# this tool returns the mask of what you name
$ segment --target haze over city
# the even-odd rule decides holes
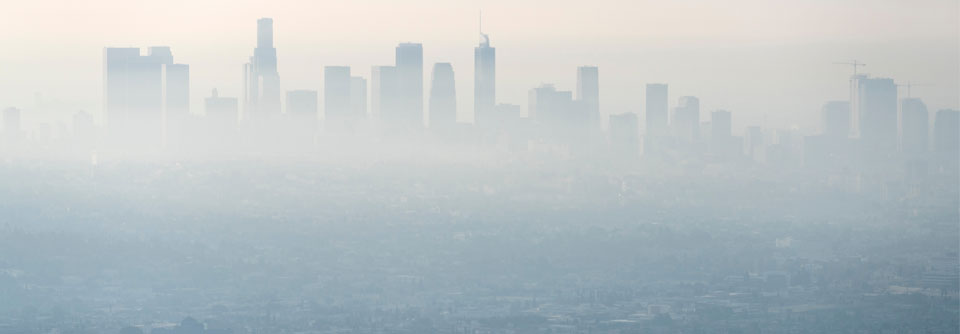
[[[35,105],[35,93],[41,93],[47,104],[83,109],[98,115],[102,107],[99,92],[100,47],[171,45],[179,61],[192,65],[191,95],[206,96],[213,87],[230,96],[239,96],[241,86],[236,69],[244,63],[255,36],[249,21],[268,16],[277,20],[276,40],[284,89],[323,89],[323,65],[349,65],[358,75],[369,76],[370,65],[392,62],[392,46],[408,40],[425,44],[424,63],[451,62],[458,74],[471,72],[472,48],[477,42],[477,12],[484,10],[485,31],[500,48],[498,94],[505,103],[525,104],[527,89],[543,82],[556,83],[560,88],[572,89],[576,79],[566,69],[589,64],[605,68],[603,97],[606,113],[639,112],[634,97],[638,88],[648,82],[670,82],[677,94],[700,96],[708,109],[733,109],[740,117],[733,122],[737,129],[767,121],[771,127],[816,126],[820,101],[844,98],[848,69],[830,63],[857,58],[868,64],[863,72],[928,85],[917,90],[933,108],[958,108],[958,6],[955,1],[818,1],[794,2],[740,1],[729,2],[673,1],[477,1],[452,3],[441,1],[354,1],[331,7],[311,2],[205,1],[199,5],[191,2],[103,1],[80,4],[70,1],[11,2],[0,15],[5,47],[16,52],[0,54],[0,101],[26,109]],[[464,121],[471,118],[472,79],[460,74],[457,84],[461,88],[458,112]],[[65,111],[45,111],[40,115],[26,115],[24,122],[47,122],[69,118]],[[195,111],[202,107],[200,99],[192,100]]]
[[[227,334],[282,333],[552,333],[957,333],[960,326],[960,8],[957,1],[540,1],[354,1],[334,4],[308,1],[42,1],[7,3],[0,12],[0,239],[0,333]]]

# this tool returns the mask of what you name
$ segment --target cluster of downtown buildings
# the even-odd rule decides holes
[[[304,149],[318,144],[321,133],[342,138],[367,134],[389,141],[435,138],[437,142],[505,145],[512,150],[557,149],[575,156],[603,151],[620,158],[653,157],[682,159],[707,157],[724,160],[747,160],[812,165],[927,159],[938,152],[955,158],[960,149],[960,113],[956,110],[941,110],[931,113],[919,98],[898,98],[898,85],[890,79],[853,74],[849,101],[830,101],[823,106],[819,135],[802,135],[793,130],[769,130],[751,125],[740,137],[733,134],[731,113],[723,110],[710,111],[708,119],[702,119],[699,98],[683,95],[671,109],[667,84],[646,84],[643,130],[637,113],[611,114],[606,132],[601,125],[599,75],[597,66],[578,67],[576,92],[558,90],[550,84],[530,89],[526,110],[519,105],[496,103],[496,50],[485,33],[474,51],[474,106],[472,122],[458,123],[454,71],[450,63],[433,64],[429,91],[425,93],[423,51],[421,43],[399,43],[394,65],[372,67],[370,79],[352,74],[349,66],[325,66],[323,93],[313,90],[283,91],[273,39],[273,20],[267,17],[257,21],[257,46],[243,69],[243,89],[241,98],[219,96],[216,90],[206,99],[203,118],[190,112],[190,66],[176,63],[169,47],[150,47],[144,56],[139,48],[105,48],[103,55],[103,84],[104,132],[95,127],[92,116],[83,112],[74,117],[74,137],[93,149],[138,151],[199,149],[203,151],[270,150],[282,148]],[[4,111],[5,133],[19,133],[19,110],[11,108]]]

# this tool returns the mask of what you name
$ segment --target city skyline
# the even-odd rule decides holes
[[[862,71],[877,76],[928,84],[915,88],[913,96],[923,98],[932,110],[956,107],[957,76],[955,63],[948,60],[957,53],[955,32],[932,29],[937,24],[945,24],[941,16],[926,16],[916,30],[928,26],[933,33],[917,39],[894,34],[886,46],[866,39],[846,45],[843,38],[800,38],[786,39],[780,42],[756,36],[696,38],[693,29],[685,36],[671,29],[655,37],[624,37],[630,43],[616,51],[604,46],[604,38],[581,42],[578,34],[571,34],[569,39],[580,43],[561,43],[555,26],[527,27],[522,31],[506,31],[517,24],[509,22],[510,16],[495,3],[485,10],[484,28],[499,49],[497,102],[524,105],[527,90],[542,83],[553,83],[562,89],[576,90],[576,82],[567,69],[589,64],[602,68],[604,116],[626,112],[643,113],[643,104],[630,99],[645,83],[662,82],[671,84],[671,104],[677,96],[690,95],[701,97],[705,110],[724,109],[735,113],[734,132],[740,132],[750,125],[809,128],[819,123],[817,113],[823,101],[843,99],[849,70],[831,63],[856,58],[868,64]],[[430,29],[399,36],[404,29],[388,29],[384,26],[369,26],[362,30],[364,34],[375,33],[379,36],[361,43],[324,39],[350,35],[344,32],[323,33],[299,22],[277,18],[276,40],[284,90],[305,89],[323,91],[323,66],[349,65],[357,75],[370,79],[369,66],[391,62],[390,48],[405,40],[423,43],[425,70],[437,62],[451,62],[456,73],[472,73],[471,49],[477,45],[476,9],[458,7],[451,12],[461,14],[466,22],[444,25],[447,21],[424,23],[419,26],[447,31],[443,38],[415,38]],[[224,96],[241,96],[235,70],[250,53],[251,25],[224,20],[230,31],[201,41],[202,33],[187,44],[177,29],[143,34],[140,38],[105,38],[119,41],[107,45],[166,45],[177,51],[178,60],[191,65],[191,110],[201,110],[203,96],[216,87]],[[26,124],[69,119],[72,112],[61,111],[67,106],[94,114],[99,123],[102,117],[96,91],[80,94],[84,88],[64,92],[63,86],[84,87],[73,83],[95,80],[88,76],[66,76],[62,83],[38,82],[45,70],[0,90],[0,102],[29,111],[25,116]],[[472,120],[473,100],[473,75],[456,76],[458,120]],[[753,73],[734,90],[718,80],[734,70]],[[881,4],[876,4],[880,13],[856,30],[879,26],[876,20],[896,17]],[[7,78],[12,77],[20,68],[31,69],[32,61],[20,60],[17,67],[4,69]],[[924,5],[902,11],[911,15],[935,14]],[[789,93],[777,110],[770,110],[771,98]],[[555,53],[552,57],[537,60],[529,49]],[[608,13],[609,6],[602,4],[588,13]],[[852,36],[849,29],[837,29],[837,36]],[[40,47],[41,39],[22,49],[26,51]],[[709,19],[718,19],[730,14],[724,11]],[[216,53],[200,52],[210,48],[222,49]],[[529,34],[540,34],[544,38],[528,39]],[[63,56],[72,59],[81,55],[69,53]],[[738,47],[736,53],[722,43]],[[688,54],[692,49],[700,49],[697,55]],[[924,50],[911,55],[907,50]],[[39,109],[34,100],[43,100]],[[892,47],[900,51],[883,52]],[[840,5],[839,12],[850,9]],[[387,9],[393,5],[377,4]],[[884,32],[877,29],[877,39]],[[753,71],[758,66],[765,71]],[[285,68],[293,71],[283,74]]]
[[[539,140],[579,156],[606,143],[621,147],[635,146],[615,143],[634,136],[644,156],[664,158],[660,154],[673,151],[703,158],[715,153],[728,159],[737,157],[735,145],[744,145],[743,139],[753,136],[751,129],[756,126],[766,132],[758,145],[766,151],[773,150],[774,159],[813,164],[831,154],[854,154],[892,163],[895,154],[923,160],[930,150],[930,128],[939,129],[945,125],[932,122],[924,100],[912,96],[912,88],[928,84],[899,84],[892,78],[872,77],[859,70],[866,65],[857,60],[831,63],[852,67],[848,102],[826,101],[821,109],[818,129],[768,127],[766,122],[749,126],[745,132],[734,132],[734,113],[724,109],[703,110],[699,96],[680,96],[670,108],[669,84],[646,83],[644,95],[633,98],[636,105],[643,99],[644,111],[616,113],[601,108],[601,80],[599,66],[576,66],[576,89],[567,91],[550,82],[528,89],[525,115],[517,105],[496,100],[496,54],[488,35],[478,26],[479,44],[474,49],[474,116],[465,121],[457,115],[456,73],[451,63],[435,63],[431,72],[425,72],[423,43],[403,42],[396,45],[393,65],[373,66],[369,93],[362,75],[353,76],[350,66],[324,66],[323,90],[297,89],[283,91],[273,18],[259,18],[256,22],[256,45],[248,62],[242,66],[243,89],[236,127],[240,147],[257,150],[301,151],[321,143],[317,139],[324,133],[374,138],[415,139],[430,131],[440,141],[480,139],[486,147],[491,139],[505,137],[514,144]],[[105,136],[94,148],[134,152],[140,149],[184,153],[192,144],[210,141],[207,137],[223,126],[196,120],[207,112],[190,112],[190,64],[176,63],[170,46],[151,46],[146,49],[103,47],[103,107]],[[754,139],[748,139],[747,157],[759,162],[768,160],[768,156],[753,157]],[[22,129],[22,110],[16,109],[16,132],[32,133],[32,129]],[[211,98],[203,98],[205,108],[220,95],[216,87]],[[603,129],[602,123],[616,119],[618,128]],[[937,109],[937,113],[958,112],[954,109]],[[854,146],[835,152],[848,141]],[[702,146],[707,144],[710,153],[704,157]],[[632,115],[643,114],[644,123]],[[60,139],[71,136],[61,130]],[[900,87],[906,88],[906,96],[900,94]],[[634,87],[612,87],[620,91]]]
[[[456,333],[460,334],[789,333],[957,333],[960,320],[960,5],[956,0],[734,1],[684,0],[485,0],[467,3],[438,0],[357,0],[334,5],[303,0],[253,1],[39,0],[9,4],[0,15],[0,148],[0,333],[209,334]]]

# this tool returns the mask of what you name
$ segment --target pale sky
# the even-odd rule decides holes
[[[37,0],[4,2],[0,17],[0,108],[15,106],[26,110],[25,123],[67,119],[79,108],[100,115],[101,104],[102,47],[170,45],[176,62],[191,65],[192,112],[202,113],[202,100],[215,87],[225,96],[240,96],[241,66],[253,52],[257,17],[273,17],[275,24],[275,39],[284,89],[322,89],[323,65],[350,65],[354,73],[369,78],[370,66],[393,64],[393,47],[400,42],[424,43],[425,92],[429,91],[430,70],[434,62],[451,62],[455,70],[460,118],[472,115],[473,48],[478,40],[477,13],[483,9],[483,27],[497,50],[498,102],[526,105],[527,90],[542,83],[555,83],[559,89],[574,91],[577,65],[600,66],[601,110],[606,114],[643,111],[643,84],[654,82],[669,83],[671,105],[683,94],[701,98],[701,119],[707,119],[710,110],[725,109],[733,112],[735,132],[748,125],[795,126],[815,132],[820,105],[829,100],[846,99],[850,68],[831,63],[855,58],[866,63],[865,73],[924,85],[913,87],[913,96],[923,98],[930,109],[958,108],[960,85],[960,33],[958,0],[842,0],[622,1],[618,0],[558,1],[495,0],[479,1],[424,0],[294,1],[120,1]],[[32,112],[39,92],[51,109]]]

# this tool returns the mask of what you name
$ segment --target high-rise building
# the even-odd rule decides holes
[[[901,118],[900,141],[900,149],[904,154],[913,155],[924,155],[929,149],[929,119],[927,107],[919,98],[906,98],[901,100]]]
[[[609,116],[609,128],[611,144],[614,152],[618,157],[633,158],[639,156],[639,127],[638,118],[635,113],[622,113],[624,114],[612,115]]]
[[[370,90],[371,98],[371,116],[383,127],[399,122],[398,105],[399,84],[396,66],[374,66],[371,71],[371,86]]]
[[[811,168],[834,168],[847,165],[853,154],[850,135],[854,133],[850,105],[849,101],[829,101],[822,106],[820,116],[820,135],[802,136],[802,162],[804,166]]]
[[[149,62],[161,64],[173,64],[173,56],[170,47],[164,46],[154,46],[148,48],[148,53],[145,59]]]
[[[960,154],[960,110],[943,109],[937,111],[935,116],[934,131],[934,149],[940,154],[955,157]]]
[[[754,161],[763,161],[765,154],[763,131],[761,127],[757,126],[751,126],[746,129],[744,136],[744,153]]]
[[[860,75],[855,74],[850,77],[850,101],[849,99],[850,107],[850,131],[849,136],[853,138],[860,138],[860,97],[859,99],[860,91],[859,87],[861,80],[867,79],[867,75],[859,74]]]
[[[159,148],[162,143],[164,124],[165,111],[171,120],[176,120],[178,116],[185,115],[189,112],[189,66],[173,63],[173,57],[169,47],[149,47],[147,55],[141,56],[139,48],[104,48],[103,83],[104,113],[106,117],[109,137],[111,143],[129,148]],[[176,127],[167,124],[171,129]]]
[[[582,102],[590,118],[591,127],[595,129],[600,129],[599,98],[599,84],[598,67],[594,66],[582,66],[577,68],[577,80],[576,99]]]
[[[141,56],[139,48],[104,48],[104,111],[110,143],[137,146],[148,140],[159,146],[162,133],[162,89],[161,64]]]
[[[710,120],[711,127],[710,134],[712,141],[720,141],[728,139],[732,137],[732,121],[731,112],[724,110],[717,110],[712,112],[711,113],[711,122]]]
[[[646,84],[645,121],[646,135],[656,137],[668,134],[669,119],[668,112],[668,86],[665,84],[655,84]]]
[[[884,78],[862,78],[857,80],[857,111],[861,146],[868,155],[881,155],[896,152],[897,146],[898,123],[897,106],[897,87],[892,79]]]
[[[580,101],[574,101],[572,91],[559,91],[552,85],[546,84],[530,90],[528,94],[528,117],[535,120],[540,126],[542,131],[549,139],[571,144],[581,145],[585,143],[588,132],[589,117],[584,104]]]
[[[821,108],[821,134],[827,138],[838,139],[847,138],[851,131],[850,126],[851,122],[850,105],[848,101],[829,101]]]
[[[489,114],[493,112],[496,104],[496,49],[490,46],[489,36],[481,32],[479,45],[474,50],[474,61],[475,65],[474,78],[474,122],[479,126],[485,126]]]
[[[542,123],[547,123],[552,122],[563,117],[567,112],[572,101],[572,92],[556,90],[555,86],[549,84],[545,84],[538,87],[531,89],[528,94],[528,117],[536,120]]]
[[[278,71],[276,50],[273,43],[273,20],[269,18],[262,18],[257,21],[257,45],[249,62],[244,65],[244,117],[256,122],[278,115],[281,109],[281,89]]]
[[[439,129],[451,129],[456,123],[456,100],[454,74],[453,68],[450,63],[436,63],[433,68],[431,84],[429,108],[429,127]]]
[[[166,142],[168,146],[181,147],[188,144],[188,135],[190,111],[189,94],[190,87],[189,82],[189,65],[183,64],[165,64],[163,67],[163,79],[165,83],[165,91],[164,95],[165,107],[165,128]],[[172,63],[172,54],[169,59]]]
[[[351,86],[352,84],[350,67],[346,66],[326,66],[324,69],[324,103],[325,129],[333,131],[345,131],[352,127],[354,122],[354,116],[351,109]]]
[[[700,119],[699,114],[700,110],[698,98],[691,96],[681,96],[679,100],[678,106],[674,108],[671,123],[676,137],[685,142],[693,142],[699,139],[699,135]]]
[[[350,95],[351,97],[351,113],[358,119],[365,119],[368,117],[367,96],[367,81],[364,77],[354,76],[351,79]]]
[[[205,98],[204,102],[205,108],[207,133],[205,135],[212,144],[216,147],[230,147],[236,145],[239,117],[238,99],[219,96],[218,91],[214,88],[210,97]]]
[[[401,43],[396,48],[396,66],[398,85],[398,96],[397,107],[399,115],[396,124],[391,124],[407,131],[419,129],[423,126],[423,55],[422,43]]]

